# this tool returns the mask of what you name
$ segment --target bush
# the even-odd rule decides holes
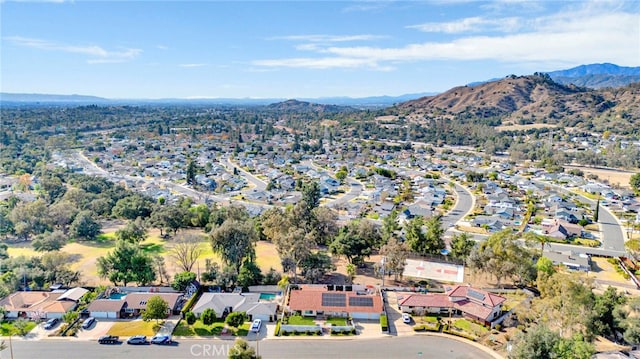
[[[215,311],[211,308],[206,308],[203,312],[201,316],[201,319],[204,325],[211,325],[217,319]]]
[[[247,319],[246,313],[244,312],[231,312],[226,318],[225,323],[232,327],[237,328],[243,324]]]
[[[282,331],[281,334],[281,335],[288,336],[289,334],[290,333],[286,331]]]
[[[194,313],[190,311],[185,314],[185,319],[186,321],[189,325],[193,325],[196,321],[196,317]],[[214,314],[215,316],[215,311]]]

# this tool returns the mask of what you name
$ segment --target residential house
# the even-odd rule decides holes
[[[88,290],[81,288],[75,288],[67,290],[60,290],[48,292],[44,291],[22,291],[11,294],[0,301],[0,305],[6,310],[5,317],[12,319],[23,317],[38,319],[60,318],[66,313],[73,310],[77,307],[78,301]]]
[[[183,299],[183,295],[180,293],[170,293],[148,292],[135,292],[133,293],[129,293],[123,298],[126,302],[125,313],[132,315],[139,315],[142,311],[146,309],[146,306],[149,299],[154,296],[159,296],[168,303],[169,310],[166,315],[177,314],[181,307]]]
[[[543,221],[542,225],[545,235],[556,238],[564,240],[572,238],[581,236],[582,232],[582,227],[578,225],[559,219],[554,219],[550,221]]]
[[[122,299],[98,299],[91,302],[86,310],[90,313],[90,316],[100,319],[118,319],[124,316],[127,306],[127,302]]]
[[[380,315],[383,311],[383,305],[380,293],[364,286],[352,285],[354,286],[326,285],[302,285],[295,289],[291,288],[286,307],[289,312],[299,312],[304,316],[345,317],[350,316],[355,319],[379,319]]]
[[[563,252],[555,251],[544,251],[543,256],[551,260],[554,265],[563,265],[570,269],[588,272],[591,270],[591,261],[589,256],[585,254],[581,254],[568,251]]]
[[[198,317],[203,313],[205,309],[213,309],[217,316],[223,316],[232,312],[244,312],[249,316],[250,320],[259,319],[266,321],[274,321],[276,317],[277,305],[275,302],[265,301],[260,301],[260,293],[204,293],[191,310]]]
[[[412,294],[399,300],[398,305],[403,313],[412,313],[420,315],[427,313],[454,314],[460,314],[466,317],[483,322],[488,325],[497,318],[501,312],[502,305],[507,299],[499,295],[482,290],[462,285],[450,287],[445,287],[445,293]]]

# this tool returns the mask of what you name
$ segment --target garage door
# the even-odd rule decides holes
[[[367,312],[362,313],[354,312],[355,313],[351,313],[352,318],[356,319],[360,319],[371,320],[379,319],[379,313],[365,313]]]
[[[256,314],[252,315],[252,317],[253,320],[257,319],[261,319],[264,322],[269,322],[270,318],[271,317],[267,314]]]

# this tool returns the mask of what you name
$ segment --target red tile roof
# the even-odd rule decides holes
[[[453,308],[461,311],[469,315],[482,319],[488,320],[493,308],[502,304],[506,298],[489,292],[467,286],[458,286],[446,288],[444,294],[437,293],[419,294],[413,294],[399,301],[399,306],[434,308]]]

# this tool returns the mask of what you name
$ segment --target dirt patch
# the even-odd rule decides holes
[[[618,186],[623,188],[630,189],[630,179],[636,172],[623,170],[613,169],[607,169],[590,167],[582,166],[564,166],[565,169],[576,169],[580,170],[585,173],[585,177],[586,176],[591,174],[597,176],[600,181],[606,182],[611,185]]]

